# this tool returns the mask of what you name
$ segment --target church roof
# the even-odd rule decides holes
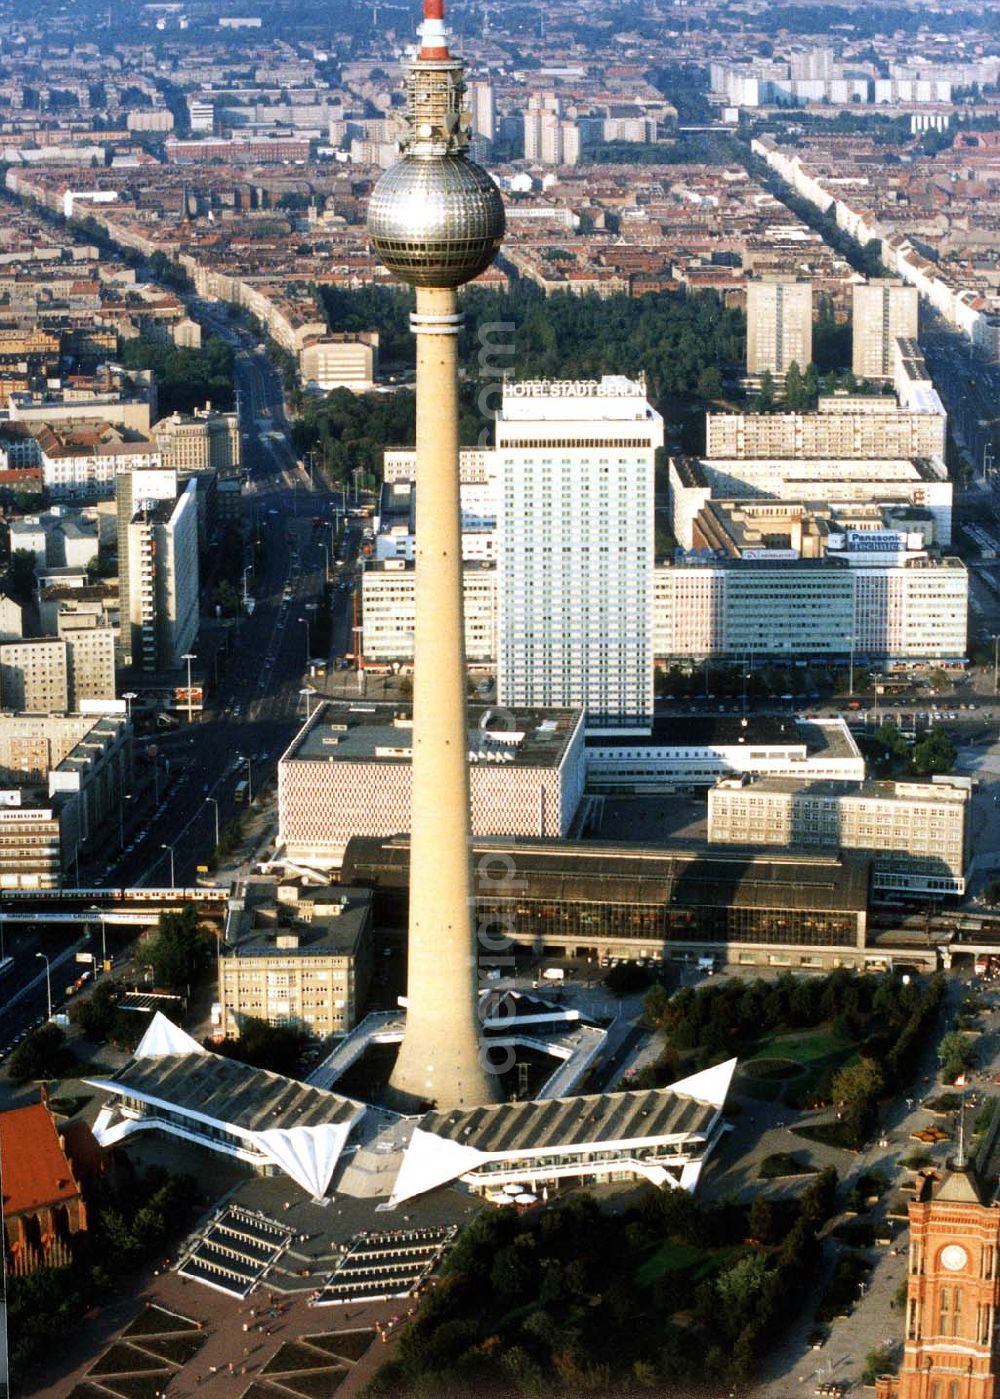
[[[40,1102],[0,1113],[0,1180],[2,1184],[3,1214],[5,1218],[47,1205],[51,1205],[77,1198],[80,1192],[58,1134],[52,1114],[44,1103]]]
[[[934,1198],[938,1201],[954,1203],[984,1204],[983,1190],[974,1168],[969,1165],[949,1169],[944,1176]]]

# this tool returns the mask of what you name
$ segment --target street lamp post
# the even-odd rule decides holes
[[[242,600],[245,609],[248,598],[247,579],[247,575],[253,571],[253,565],[249,564],[243,569],[242,582]]]
[[[119,835],[120,849],[124,849],[125,842],[124,837],[125,832],[124,817],[125,802],[131,800],[132,794],[123,792],[120,792],[119,813]]]
[[[306,721],[308,722],[311,716],[310,701],[311,697],[317,693],[316,687],[306,686],[300,690],[300,694],[305,696],[306,714]]]
[[[252,776],[251,758],[248,756],[244,759],[247,769],[248,795],[248,803],[252,803],[253,799]]]
[[[358,478],[362,471],[362,467],[356,467],[352,469],[352,474],[354,485],[354,496],[355,504],[357,507],[359,500],[359,495]]]
[[[214,809],[215,845],[217,849],[220,843],[219,812],[219,806],[218,799],[211,797],[206,797],[205,801],[212,804]]]
[[[195,657],[193,653],[184,653],[181,658],[186,662],[187,668],[187,714],[189,726],[193,721],[192,696],[192,683],[191,664]]]
[[[174,847],[172,843],[162,843],[161,848],[169,851],[170,861],[170,886],[172,889],[176,887],[175,876],[175,870]]]
[[[122,697],[126,703],[126,712],[127,722],[131,722],[132,702],[138,697],[137,692],[131,691],[123,692]]]
[[[46,984],[47,992],[48,1020],[51,1021],[52,1017],[52,1000],[51,987],[50,958],[44,953],[40,951],[35,953],[36,958],[41,958],[45,961],[46,967]]]
[[[854,677],[855,639],[853,634],[848,638],[850,645],[849,672],[849,697],[853,697],[854,693]]]
[[[325,543],[321,543],[319,547],[322,549],[324,557],[324,582],[325,584],[329,582],[329,551],[328,547]]]
[[[994,660],[993,693],[996,694],[998,689],[998,678],[1000,678],[1000,650],[997,649],[1000,647],[1000,634],[993,635],[994,649]]]
[[[311,638],[310,623],[308,617],[300,617],[298,621],[306,627],[305,640],[305,659],[307,668],[311,657]]]

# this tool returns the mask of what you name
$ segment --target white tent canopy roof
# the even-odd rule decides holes
[[[325,1195],[348,1137],[365,1112],[364,1105],[333,1093],[214,1054],[157,1011],[130,1062],[114,1078],[85,1080],[113,1096],[147,1104],[148,1116],[135,1119],[134,1131],[150,1126],[200,1140],[213,1149],[232,1155],[245,1150],[268,1159],[316,1199]],[[120,1135],[119,1128],[108,1119],[107,1132]]]
[[[539,1179],[545,1176],[544,1156],[549,1155],[556,1167],[560,1151],[578,1148],[592,1150],[606,1144],[664,1140],[688,1141],[699,1151],[711,1135],[730,1088],[738,1060],[734,1058],[659,1089],[492,1106],[444,1113],[430,1111],[413,1131],[393,1188],[390,1202],[396,1204],[460,1178],[488,1161],[506,1162],[512,1171],[523,1170],[526,1160],[535,1158]],[[503,1169],[497,1172],[497,1184],[503,1183]],[[692,1116],[692,1104],[701,1109]]]
[[[153,1014],[150,1024],[133,1054],[135,1059],[147,1057],[195,1053],[206,1054],[210,1051],[172,1022],[162,1012],[158,1011]]]

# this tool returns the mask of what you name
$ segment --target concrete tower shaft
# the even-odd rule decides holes
[[[489,1074],[481,1043],[477,1006],[477,974],[470,859],[470,819],[458,463],[457,336],[459,320],[455,290],[419,287],[413,325],[417,335],[417,466],[419,522],[416,539],[416,612],[414,642],[411,853],[406,1032],[390,1083],[394,1103],[407,1108],[429,1102],[445,1108],[495,1101],[499,1095],[496,1076]]]

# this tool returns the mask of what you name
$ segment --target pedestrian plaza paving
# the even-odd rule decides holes
[[[207,1338],[200,1322],[156,1306],[147,1306],[89,1369],[85,1378],[69,1391],[69,1399],[120,1399],[133,1393],[146,1394],[164,1392],[178,1371],[198,1353]]]
[[[261,1213],[230,1204],[206,1224],[186,1245],[176,1269],[181,1276],[242,1299],[258,1284],[291,1243],[294,1236],[285,1226]]]
[[[323,1287],[313,1300],[317,1306],[393,1300],[412,1296],[436,1268],[457,1234],[457,1227],[422,1227],[375,1233],[363,1232],[354,1237]]]

